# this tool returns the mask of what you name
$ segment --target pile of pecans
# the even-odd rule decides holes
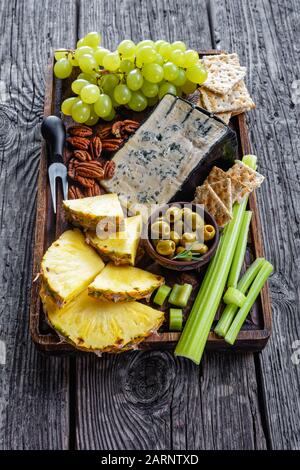
[[[68,176],[71,181],[68,195],[69,199],[75,199],[100,195],[106,192],[99,183],[99,181],[112,178],[115,170],[115,164],[113,161],[103,158],[102,152],[115,152],[120,148],[126,138],[136,130],[140,125],[137,121],[126,120],[122,121],[118,121],[112,124],[96,128],[95,133],[91,127],[84,125],[76,125],[68,129],[69,137],[66,139],[72,148],[72,154],[67,163],[68,171]]]

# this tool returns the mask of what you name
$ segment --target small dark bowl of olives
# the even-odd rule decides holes
[[[147,232],[144,237],[144,246],[145,250],[150,257],[165,268],[178,271],[199,270],[208,263],[215,252],[219,241],[219,228],[213,216],[200,206],[192,203],[184,202],[175,202],[161,206],[155,211],[152,214],[148,221],[147,228]]]

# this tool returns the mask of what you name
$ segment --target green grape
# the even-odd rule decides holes
[[[84,123],[90,116],[90,109],[91,111],[90,105],[85,103],[81,100],[78,100],[72,107],[72,116],[73,120],[79,123]]]
[[[118,46],[117,51],[118,49],[119,54],[121,54],[123,58],[126,58],[134,56],[136,48],[136,47],[133,41],[126,39],[128,40],[123,40]]]
[[[68,115],[70,116],[72,113],[72,109],[73,105],[79,101],[79,98],[77,97],[70,97],[72,98],[68,98],[63,101],[61,107],[61,112],[62,110],[63,114]]]
[[[78,79],[78,78],[72,83],[71,87],[72,91],[78,95],[79,93],[80,95],[81,90],[84,86],[89,85],[89,83],[88,81],[83,79]]]
[[[77,48],[84,46],[84,38],[82,38],[78,40],[76,45],[76,49]]]
[[[85,54],[89,54],[93,55],[94,51],[93,48],[92,48],[88,46],[81,46],[75,50],[75,57],[78,62],[79,60],[79,58]]]
[[[123,104],[121,105],[127,104],[130,100],[132,95],[131,92],[128,87],[124,84],[118,84],[114,90],[114,98],[118,104]]]
[[[186,44],[181,41],[176,41],[171,44],[172,50],[180,50],[184,52],[186,49]]]
[[[157,53],[156,55],[155,62],[156,63],[162,66],[164,63],[164,58],[160,55],[162,54]]]
[[[130,71],[134,69],[134,63],[128,59],[123,59],[122,61],[121,59],[120,68],[119,66],[120,72],[122,72],[128,74]]]
[[[137,47],[138,49],[145,46],[149,46],[153,48],[155,47],[155,45],[154,41],[150,40],[144,40],[140,41],[137,45]]]
[[[165,43],[159,46],[158,51],[161,56],[166,60],[168,60],[170,56],[172,51],[172,47],[171,47],[170,43],[166,42]]]
[[[62,79],[69,77],[72,71],[72,66],[68,60],[68,59],[64,58],[66,59],[61,59],[56,62],[54,66],[54,73],[57,78]]]
[[[103,64],[103,59],[110,51],[107,49],[101,47],[97,47],[97,48],[94,53],[94,57],[98,65],[102,66]]]
[[[152,46],[148,45],[145,45],[137,49],[137,51],[136,56],[139,61],[146,64],[154,62],[156,57],[156,52],[154,48]]]
[[[94,105],[94,110],[97,115],[102,118],[103,118],[107,116],[111,113],[112,109],[112,103],[110,97],[106,94],[100,94],[99,98],[98,99]]]
[[[108,94],[117,86],[119,82],[119,78],[114,74],[108,74],[103,76],[100,83],[104,93]]]
[[[71,51],[68,55],[68,59],[71,65],[74,66],[78,66],[78,62],[76,58],[75,57],[74,53],[71,53]]]
[[[95,103],[98,99],[100,95],[100,91],[98,85],[88,84],[81,89],[80,96],[83,102],[90,104],[91,104]]]
[[[147,99],[148,103],[148,106],[152,107],[153,106],[156,104],[157,104],[158,100],[158,96],[154,96],[156,97],[151,97]]]
[[[80,79],[88,81],[88,82],[93,84],[97,84],[97,78],[93,75],[82,72],[78,75],[77,80]]]
[[[163,69],[159,64],[153,63],[149,64],[145,64],[142,70],[143,77],[147,80],[152,83],[156,83],[160,82],[163,79],[164,73]]]
[[[148,98],[152,98],[158,95],[159,88],[158,84],[149,82],[150,81],[144,80],[143,85],[141,88],[141,90],[146,97]]]
[[[104,56],[103,60],[103,64],[104,68],[110,71],[115,71],[119,68],[120,64],[120,58],[118,52],[114,51],[116,52],[111,52]]]
[[[139,91],[135,91],[137,92],[133,92],[130,100],[128,104],[131,110],[132,109],[134,111],[142,111],[146,108],[148,103],[146,97]]]
[[[199,64],[196,64],[191,67],[187,68],[186,72],[186,76],[188,80],[189,80],[193,83],[199,84],[199,85],[205,82],[207,78],[208,74],[206,70],[203,65]]]
[[[99,117],[95,112],[92,106],[91,109],[90,116],[86,122],[85,120],[85,124],[89,126],[94,126],[99,121]]]
[[[187,80],[186,81],[182,87],[182,91],[187,95],[192,93],[196,90],[197,86],[196,84],[191,82],[192,81]]]
[[[199,57],[198,53],[194,50],[189,49],[184,52],[184,67],[187,68],[192,66],[198,63]]]
[[[136,59],[135,63],[137,68],[141,69],[143,66],[143,62],[138,59]]]
[[[100,43],[101,39],[101,35],[97,32],[90,32],[82,39],[84,40],[84,44],[93,48],[97,47]]]
[[[164,95],[165,95],[168,93],[172,94],[176,96],[176,87],[170,83],[169,83],[166,82],[161,85],[160,84],[159,91],[159,95],[158,93],[159,99],[162,99]]]
[[[114,109],[113,107],[112,109],[109,115],[108,115],[104,117],[101,118],[105,121],[111,121],[115,118],[116,114],[115,110]]]
[[[164,40],[157,40],[155,43],[155,47],[158,52],[159,50],[159,49],[162,44],[166,44],[166,41]]]
[[[54,52],[54,56],[56,60],[57,61],[63,58],[66,58],[68,55],[68,51],[65,50],[67,49],[64,49],[60,48],[62,49],[58,49]]]
[[[176,87],[179,86],[181,87],[186,81],[186,75],[184,70],[180,68],[178,70],[178,74],[175,80],[172,80],[172,85],[173,83]]]
[[[92,54],[85,54],[81,56],[79,58],[79,66],[82,71],[86,73],[91,73],[98,68],[97,63]]]
[[[112,107],[115,108],[116,108],[120,106],[120,104],[115,100],[114,95],[114,90],[113,90],[109,93],[110,99],[111,97]]]
[[[173,63],[171,62],[166,62],[163,66],[164,76],[165,80],[171,81],[176,79],[178,75],[179,71],[178,67]]]
[[[126,79],[126,82],[129,89],[135,91],[141,88],[143,84],[143,78],[142,74],[139,69],[134,69],[129,72]]]
[[[184,65],[184,61],[185,55],[184,57],[184,52],[178,49],[174,49],[176,50],[172,50],[170,57],[170,61],[171,61],[176,65],[181,67]]]

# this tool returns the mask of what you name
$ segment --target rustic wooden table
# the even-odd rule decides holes
[[[299,106],[291,93],[291,85],[299,76],[300,51],[299,28],[300,5],[297,0],[60,0],[2,0],[0,4],[1,32],[0,105],[0,212],[1,220],[0,269],[1,283],[0,312],[0,449],[300,449],[300,326],[299,303],[299,223],[300,215],[299,192],[300,168]],[[258,108],[247,116],[253,148],[260,160],[260,170],[268,177],[258,195],[267,258],[274,263],[276,270],[269,283],[273,307],[273,335],[262,354],[232,355],[206,353],[200,368],[185,360],[177,360],[168,352],[134,352],[112,357],[48,358],[37,353],[28,334],[28,308],[31,279],[32,248],[35,219],[37,176],[41,146],[40,127],[43,110],[45,69],[54,48],[74,45],[77,38],[90,30],[102,31],[104,45],[113,48],[125,37],[182,40],[198,50],[215,47],[240,53],[241,63],[248,66],[248,84]]]

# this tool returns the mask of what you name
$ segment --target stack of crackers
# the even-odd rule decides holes
[[[203,86],[199,89],[200,97],[197,104],[201,107],[215,114],[219,117],[227,124],[232,116],[243,113],[256,107],[250,96],[244,81],[247,69],[244,67],[240,66],[239,57],[235,52],[231,54],[223,54],[203,56],[202,61],[208,72],[208,77]]]
[[[237,160],[233,166],[226,172],[219,168],[214,166],[202,186],[196,188],[194,203],[204,205],[208,212],[213,215],[217,223],[220,227],[224,227],[232,218],[232,207],[235,202],[240,203],[243,198],[248,195],[262,184],[265,177],[238,160]]]

